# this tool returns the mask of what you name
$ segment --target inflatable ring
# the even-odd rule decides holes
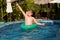
[[[32,29],[36,28],[38,26],[35,24],[28,25],[22,24],[21,23],[20,27],[25,30]]]

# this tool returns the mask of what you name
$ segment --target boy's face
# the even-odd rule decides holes
[[[33,15],[31,14],[33,14],[31,10],[30,11],[26,11],[26,15],[31,16]]]

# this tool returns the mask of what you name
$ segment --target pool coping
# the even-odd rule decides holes
[[[25,22],[23,21],[16,21],[14,22],[7,22],[3,24],[1,24],[0,28],[4,27],[5,26],[17,23]]]
[[[25,21],[14,21],[14,22],[6,22],[7,23],[1,24],[0,28],[4,27],[4,26],[11,25],[11,24],[15,24],[15,23],[21,23]],[[38,22],[42,21],[41,22],[52,22],[53,23],[54,21],[56,21],[56,20],[42,20],[42,19],[37,19]],[[60,20],[57,20],[59,22]]]

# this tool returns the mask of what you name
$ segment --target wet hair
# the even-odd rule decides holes
[[[33,15],[32,13],[32,16],[35,17],[35,13],[36,12],[32,11]]]
[[[32,17],[35,17],[35,13],[34,10],[30,9],[26,11],[31,11],[32,13]]]
[[[26,10],[29,11],[33,12],[33,10],[31,9]]]

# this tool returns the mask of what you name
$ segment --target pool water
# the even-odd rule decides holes
[[[22,30],[20,27],[20,26],[22,23],[23,22],[19,23],[15,23],[5,26],[1,28],[0,29],[0,40],[60,40],[60,30],[58,25],[52,25],[50,26],[51,25],[46,26],[48,25],[44,26],[37,26],[37,28],[29,30]]]

